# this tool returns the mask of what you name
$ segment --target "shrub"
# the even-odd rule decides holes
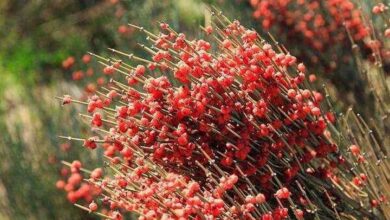
[[[221,14],[213,12],[213,24],[203,28],[206,40],[188,40],[185,34],[176,32],[165,23],[160,24],[161,32],[156,35],[139,26],[131,25],[145,33],[152,46],[140,45],[150,56],[151,60],[114,49],[112,57],[104,57],[93,54],[104,67],[102,72],[113,79],[86,101],[79,101],[68,96],[62,98],[63,104],[76,103],[85,105],[87,113],[82,115],[89,122],[94,135],[80,138],[64,137],[70,140],[79,141],[88,149],[103,148],[107,162],[103,171],[98,168],[92,171],[86,170],[80,162],[64,163],[69,166],[72,175],[58,187],[64,187],[72,203],[89,195],[90,186],[101,192],[88,199],[88,205],[77,204],[80,208],[110,219],[122,219],[123,213],[136,212],[140,219],[157,219],[217,218],[230,219],[245,218],[254,219],[314,218],[318,219],[390,217],[385,205],[389,193],[387,181],[383,179],[388,171],[386,163],[378,160],[379,169],[375,170],[373,162],[377,155],[386,155],[387,151],[372,144],[359,145],[365,140],[376,141],[375,137],[354,138],[347,128],[339,126],[343,118],[339,119],[322,104],[323,96],[320,92],[313,90],[307,76],[306,67],[281,46],[269,43],[256,32],[245,28],[237,21],[232,22]],[[82,196],[74,196],[84,187],[89,189],[83,191]],[[358,121],[355,126],[360,127],[364,121]],[[83,172],[86,183],[82,186]]]

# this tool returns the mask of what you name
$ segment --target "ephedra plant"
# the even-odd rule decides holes
[[[384,65],[389,66],[389,49],[384,47],[390,36],[388,16],[388,3],[377,0],[373,1],[357,0],[248,0],[253,9],[253,16],[259,23],[261,30],[269,31],[273,34],[278,36],[278,40],[283,44],[287,45],[291,52],[300,59],[305,61],[310,70],[315,72],[326,79],[330,79],[337,89],[338,97],[345,106],[353,104],[367,118],[371,113],[371,97],[366,97],[367,93],[363,91],[362,87],[368,88],[367,84],[367,78],[358,73],[363,69],[357,65],[351,52],[351,46],[358,47],[362,50],[358,53],[366,60],[375,60],[378,52],[382,55]],[[385,41],[378,41],[378,39],[385,39]],[[372,51],[377,51],[374,56]]]
[[[389,167],[386,147],[377,145],[376,138],[360,118],[338,117],[327,106],[324,95],[312,88],[305,65],[301,63],[283,47],[240,25],[239,21],[231,21],[220,13],[212,12],[212,24],[203,28],[205,39],[188,40],[185,34],[176,32],[165,23],[160,23],[161,33],[155,34],[135,25],[130,26],[144,32],[151,45],[141,45],[151,58],[142,58],[131,53],[114,49],[112,57],[103,57],[91,53],[103,67],[103,73],[111,77],[110,83],[104,86],[85,102],[66,95],[61,98],[63,104],[84,104],[87,113],[80,115],[90,123],[93,134],[89,137],[62,137],[71,140],[78,141],[89,150],[103,149],[106,160],[104,166],[90,171],[84,168],[80,160],[64,164],[69,166],[71,173],[68,179],[57,182],[57,187],[65,189],[68,199],[79,207],[108,219],[123,219],[127,213],[136,213],[140,219],[384,219],[390,218],[387,200],[389,196]],[[349,124],[348,119],[355,120]]]

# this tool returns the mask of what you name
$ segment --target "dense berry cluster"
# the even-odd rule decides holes
[[[64,95],[63,104],[76,103],[86,104],[88,115],[82,115],[89,120],[96,135],[85,139],[69,138],[82,141],[85,147],[91,149],[102,147],[107,158],[108,175],[104,178],[100,169],[92,171],[87,182],[101,190],[101,204],[113,211],[104,216],[113,219],[121,219],[121,212],[137,212],[141,219],[284,219],[289,217],[298,219],[309,218],[334,218],[341,211],[351,215],[372,217],[372,212],[356,212],[361,201],[339,200],[350,195],[338,188],[364,187],[368,178],[366,173],[345,172],[352,166],[346,162],[327,129],[327,125],[334,123],[335,117],[321,108],[322,94],[309,88],[305,66],[283,48],[269,44],[254,31],[246,29],[237,21],[231,22],[222,15],[216,14],[213,26],[204,28],[206,40],[190,40],[182,33],[177,33],[165,23],[161,24],[161,33],[155,35],[141,28],[132,26],[146,33],[153,46],[140,45],[151,55],[151,60],[111,49],[116,56],[133,61],[128,64],[118,57],[107,58],[96,56],[104,66],[103,73],[112,77],[109,87],[104,87],[86,102],[74,100]],[[59,182],[60,187],[74,186],[82,180],[77,174],[81,167],[74,163],[70,167],[74,171],[67,183]],[[348,150],[352,160],[364,164],[365,158],[358,146],[354,145]],[[97,211],[100,205],[92,201],[86,210]],[[342,211],[335,203],[345,203]],[[383,204],[375,199],[377,208]]]
[[[60,180],[56,182],[56,187],[59,189],[64,189],[67,193],[67,198],[70,202],[74,203],[80,200],[84,200],[88,202],[92,201],[94,197],[101,194],[101,190],[93,184],[88,184],[90,183],[83,182],[83,174],[81,173],[82,165],[80,161],[74,161],[69,165],[69,169],[65,168],[61,169],[61,174],[65,180]],[[101,170],[99,167],[97,170]]]
[[[369,35],[369,29],[363,19],[361,11],[357,7],[351,0],[329,0],[325,1],[319,0],[312,0],[308,1],[302,0],[250,0],[250,3],[254,9],[253,16],[261,22],[262,27],[268,30],[273,28],[280,32],[288,35],[288,39],[299,39],[305,41],[305,46],[309,46],[314,50],[309,52],[301,51],[304,55],[310,57],[317,62],[325,58],[323,53],[338,45],[342,47],[349,43],[348,34],[354,41],[359,41]],[[340,57],[331,59],[338,61]]]

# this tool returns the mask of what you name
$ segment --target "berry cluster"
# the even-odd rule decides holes
[[[81,172],[82,166],[81,162],[76,160],[69,164],[68,164],[70,168],[68,169],[64,167],[61,171],[61,175],[66,179],[64,180],[59,180],[56,182],[56,186],[58,189],[62,189],[67,192],[67,198],[69,202],[74,203],[80,200],[84,200],[87,202],[91,202],[94,197],[101,194],[101,190],[93,184],[88,184],[90,183],[83,182],[83,175]],[[98,168],[92,172],[96,174],[100,170],[100,178],[102,170]]]
[[[213,14],[215,18],[212,26],[204,28],[206,40],[190,40],[182,33],[177,33],[166,24],[161,23],[161,33],[156,35],[136,26],[131,26],[144,32],[153,46],[140,45],[152,56],[149,60],[111,48],[116,57],[107,58],[96,56],[104,67],[103,73],[112,77],[108,86],[103,88],[85,102],[76,100],[64,95],[63,104],[75,103],[86,104],[88,115],[81,115],[88,119],[96,136],[83,139],[69,137],[69,139],[82,141],[84,146],[89,149],[103,148],[107,161],[108,174],[104,178],[100,169],[92,171],[87,182],[101,190],[101,204],[111,210],[110,214],[100,213],[109,219],[121,219],[121,213],[134,212],[139,214],[141,219],[273,219],[334,218],[340,212],[357,217],[365,216],[369,218],[374,216],[373,212],[356,211],[368,202],[346,200],[350,193],[339,189],[356,187],[362,190],[368,180],[368,174],[349,172],[351,164],[347,163],[339,148],[332,139],[327,127],[335,122],[335,116],[321,107],[322,94],[310,88],[305,66],[283,48],[269,44],[254,31],[246,29],[237,21],[232,22],[220,14]],[[358,163],[364,163],[365,159],[358,146],[352,145],[347,154]],[[95,213],[100,207],[93,201],[86,209]],[[72,163],[71,167],[76,172],[81,169]],[[343,203],[343,210],[337,208],[336,203]],[[119,58],[130,59],[130,64]],[[383,204],[375,200],[378,208]]]
[[[275,29],[283,34],[288,34],[287,39],[299,39],[304,42],[304,45],[311,47],[314,51],[301,51],[300,56],[310,58],[315,62],[319,62],[327,56],[323,54],[337,45],[340,47],[345,47],[342,45],[348,45],[349,40],[349,36],[355,41],[359,41],[369,35],[369,29],[363,20],[361,11],[357,7],[351,0],[329,0],[325,1],[317,0],[250,0],[250,3],[254,10],[253,14],[254,18],[260,20],[263,28],[267,30],[271,29]],[[339,57],[324,62],[336,61],[339,62]]]

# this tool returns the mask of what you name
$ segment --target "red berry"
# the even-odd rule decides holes
[[[230,40],[229,39],[225,39],[222,43],[223,47],[226,48],[230,48],[232,44]]]
[[[318,107],[314,107],[311,109],[311,113],[315,116],[320,116],[321,114],[321,112],[319,108]]]
[[[310,74],[309,76],[309,80],[310,82],[314,82],[318,79],[317,78],[315,74]]]
[[[384,34],[386,38],[390,38],[390,28],[387,28],[384,33]]]
[[[85,139],[84,142],[83,146],[84,146],[91,149],[95,149],[97,146],[95,139],[97,138],[93,137],[91,138]]]
[[[70,69],[75,63],[75,58],[71,56],[69,57],[62,62],[62,65],[64,69]]]
[[[125,188],[126,187],[128,183],[127,182],[125,179],[122,178],[118,180],[118,186],[122,187],[120,188]]]
[[[185,133],[179,137],[178,140],[179,145],[182,145],[183,146],[188,144],[188,135]]]
[[[304,218],[304,214],[302,210],[301,209],[297,209],[294,211],[297,218],[298,219],[304,219],[303,216]]]
[[[306,68],[304,64],[302,63],[298,64],[298,67],[297,67],[299,71],[304,73],[306,70]]]
[[[107,75],[112,75],[115,71],[115,70],[113,66],[107,66],[103,69],[103,73]]]
[[[271,214],[268,213],[263,215],[262,216],[261,220],[273,220],[273,218]]]
[[[64,188],[66,184],[63,180],[60,180],[56,182],[56,185],[57,189],[63,189]]]
[[[164,30],[169,28],[169,25],[166,23],[160,23],[160,28]]]
[[[120,25],[118,28],[118,33],[123,34],[125,34],[129,32],[129,27],[125,25]]]
[[[297,94],[295,90],[293,89],[289,89],[287,95],[288,93],[288,97],[291,98],[295,98]]]
[[[252,204],[256,203],[256,198],[252,196],[248,195],[247,197],[246,195],[245,202],[248,203],[252,203]]]
[[[286,187],[284,187],[280,189],[275,193],[275,196],[279,199],[285,199],[289,198],[291,193],[290,192]]]
[[[84,56],[83,54],[82,60],[85,64],[89,63],[91,60],[91,55],[87,54],[85,54]]]
[[[90,175],[91,177],[92,178],[96,180],[100,178],[101,178],[103,170],[101,168],[97,168],[93,170]]]
[[[70,104],[72,100],[71,97],[72,96],[67,95],[64,95],[62,103],[63,105],[68,104]]]
[[[88,207],[89,207],[90,211],[93,212],[97,211],[98,207],[96,203],[95,202],[91,202]]]
[[[80,169],[82,165],[80,161],[78,160],[76,160],[72,162],[71,167],[76,169]]]
[[[213,30],[212,26],[207,26],[205,29],[205,30],[208,35],[212,33],[213,31]]]
[[[102,126],[103,122],[102,121],[102,117],[100,113],[99,112],[95,112],[92,117],[92,125],[99,127]]]
[[[146,70],[145,66],[141,65],[138,65],[135,70],[135,74],[138,75],[143,75],[144,74]]]
[[[265,194],[260,193],[254,198],[256,198],[256,202],[259,204],[261,204],[265,202],[266,200],[265,196],[263,195]]]
[[[359,146],[355,145],[351,145],[349,148],[352,153],[352,154],[356,156],[360,154],[360,150]]]

